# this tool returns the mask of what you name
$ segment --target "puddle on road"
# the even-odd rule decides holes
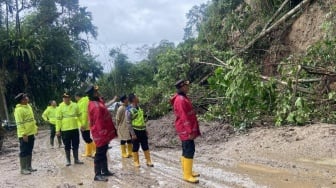
[[[324,185],[325,184],[325,180],[321,180],[321,182],[317,182],[320,180],[313,180],[309,178],[309,176],[304,177],[300,177],[299,174],[285,170],[266,166],[259,164],[258,164],[241,163],[237,165],[238,172],[240,172],[245,174],[253,179],[257,182],[269,186],[267,187],[286,188],[290,187],[293,188],[310,188],[321,187],[323,182]]]
[[[201,176],[200,180],[202,180],[202,177],[205,177],[205,187],[241,187],[256,188],[260,188],[267,187],[262,184],[257,184],[250,178],[245,175],[244,174],[231,172],[231,170],[229,169],[224,168],[220,168],[220,166],[214,164],[215,166],[207,164],[198,164],[195,169],[201,172]]]
[[[145,164],[145,160],[142,152],[139,153],[140,157],[141,168],[134,168],[132,158],[124,159],[121,158],[120,153],[119,142],[114,141],[109,144],[113,147],[109,150],[110,160],[110,168],[117,173],[115,177],[110,179],[122,187],[132,187],[132,185],[138,187],[166,187],[164,188],[177,187],[190,188],[195,186],[198,187],[215,187],[213,188],[222,187],[240,187],[257,188],[264,187],[289,188],[301,188],[332,187],[331,182],[326,182],[326,177],[318,177],[311,174],[304,174],[307,172],[298,172],[298,169],[276,168],[261,164],[243,163],[237,164],[237,166],[221,166],[215,163],[210,163],[207,161],[196,161],[195,166],[195,170],[201,173],[200,182],[198,185],[190,184],[182,181],[182,174],[177,153],[168,153],[157,151],[153,151],[152,156],[154,164],[154,168],[148,168]],[[317,164],[326,164],[336,166],[336,160],[302,160],[302,162],[314,162]],[[113,182],[106,184],[110,186],[113,185]],[[128,181],[124,182],[126,178]]]
[[[225,169],[220,168],[217,166],[213,166],[203,163],[195,163],[195,170],[201,172],[200,183],[196,185],[185,182],[182,179],[182,173],[180,165],[179,156],[174,153],[170,154],[152,151],[152,156],[154,164],[154,168],[150,168],[146,167],[143,152],[139,153],[141,168],[134,168],[132,159],[120,159],[119,142],[111,142],[112,149],[109,150],[110,157],[112,165],[111,164],[112,169],[121,172],[121,175],[126,176],[129,181],[139,186],[146,185],[150,187],[162,187],[167,188],[174,187],[189,188],[200,187],[215,188],[219,187],[223,188],[232,187],[247,187],[251,188],[256,187],[260,188],[261,186],[256,184],[246,176],[229,172]],[[139,180],[145,183],[137,182]]]
[[[277,169],[264,166],[252,164],[242,163],[240,164],[238,164],[238,168],[249,170],[256,171],[264,173],[268,173],[275,174],[286,173],[287,175],[287,172],[286,171],[280,170]]]

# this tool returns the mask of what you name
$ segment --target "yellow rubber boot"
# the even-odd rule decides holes
[[[146,159],[146,163],[148,167],[154,167],[154,165],[152,164],[149,150],[145,150],[147,151],[144,151],[144,154]]]
[[[181,164],[182,174],[184,174],[184,157],[182,155],[180,159],[181,160]]]
[[[128,157],[132,157],[132,153],[133,145],[129,143],[128,142],[127,147]]]
[[[96,146],[94,142],[92,140],[91,145],[91,156],[94,157],[96,153]]]
[[[192,176],[192,169],[193,163],[193,159],[184,158],[183,161],[183,180],[184,180],[191,183],[199,183],[199,180],[196,178]]]
[[[82,153],[82,157],[91,157],[90,152],[91,154],[90,150],[91,150],[90,144],[85,144],[85,151],[83,155]]]
[[[133,152],[133,156],[134,164],[135,167],[140,167],[139,160],[139,156],[138,152]]]
[[[126,152],[126,145],[122,144],[124,145],[120,145],[121,149],[121,154],[123,158],[128,158],[128,156]]]
[[[181,157],[181,161],[182,171],[183,173],[184,165],[184,159],[185,159],[182,155]],[[192,176],[194,177],[198,177],[201,175],[199,173],[192,171]]]

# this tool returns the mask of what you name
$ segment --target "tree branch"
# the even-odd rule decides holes
[[[280,13],[281,11],[290,0],[285,0],[287,1],[284,1],[277,11],[275,13],[268,22],[267,22],[262,30],[263,31],[265,31],[269,26],[275,19]]]
[[[265,36],[271,32],[295,14],[303,7],[308,4],[311,0],[304,0],[294,8],[292,9],[287,13],[271,26],[268,28],[264,30],[260,33],[259,33],[257,37],[256,37],[251,41],[243,48],[238,51],[236,55],[238,55],[244,52],[253,46],[257,41]]]
[[[273,80],[277,83],[281,85],[287,86],[288,88],[289,84],[287,82],[279,80],[273,77],[269,77],[261,75],[258,75],[258,77],[264,80],[270,81]],[[228,69],[232,69],[232,67],[231,67],[225,63],[221,60],[215,57],[214,57],[216,60],[222,63],[222,65],[217,64],[213,63],[205,62],[196,62],[199,63],[209,65],[217,67],[223,67]],[[295,86],[297,90],[298,91],[310,94],[314,94],[314,92],[310,91],[311,90],[299,86]],[[297,83],[311,81],[318,81],[317,79],[311,80],[307,80],[309,79],[303,80],[297,79],[296,81]]]

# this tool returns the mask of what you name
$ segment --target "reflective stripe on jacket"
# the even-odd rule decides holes
[[[31,107],[28,103],[27,105],[17,104],[15,108],[14,114],[15,120],[17,127],[17,136],[20,138],[24,135],[28,136],[33,135],[37,133],[37,127],[33,112]]]
[[[131,112],[132,124],[133,129],[138,130],[145,130],[146,128],[146,126],[144,118],[144,114],[143,110],[139,107],[136,108],[132,107],[128,110]]]
[[[58,106],[58,107],[56,111],[56,119],[57,117],[56,124],[56,131],[64,131],[77,129],[79,128],[78,121],[80,114],[78,106],[76,103],[72,102],[68,105],[63,102]]]

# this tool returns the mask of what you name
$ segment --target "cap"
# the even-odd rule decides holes
[[[70,98],[70,95],[69,94],[65,92],[62,97],[65,98]]]
[[[25,97],[28,95],[24,93],[19,93],[19,94],[15,96],[15,100],[19,102]]]
[[[89,85],[91,86],[88,86],[88,87],[85,91],[86,94],[94,93],[92,92],[96,90],[96,91],[100,88],[97,86]]]
[[[119,98],[121,102],[122,102],[127,99],[127,96],[125,95],[121,95],[123,96],[119,96],[121,97]]]
[[[77,97],[83,97],[83,93],[81,92],[76,92],[74,96]]]
[[[185,85],[189,85],[191,83],[187,80],[180,80],[178,81],[173,85],[178,89]]]

